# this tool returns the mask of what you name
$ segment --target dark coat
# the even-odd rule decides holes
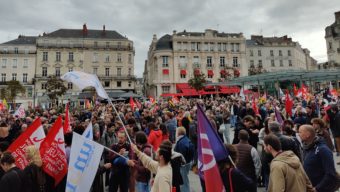
[[[340,112],[337,112],[335,113],[330,110],[328,110],[327,113],[330,120],[330,128],[334,137],[340,137]]]
[[[257,134],[254,134],[251,130],[251,129],[246,128],[244,124],[242,123],[238,123],[236,126],[236,128],[234,134],[234,138],[232,144],[238,144],[239,142],[238,135],[240,131],[241,129],[242,131],[242,129],[247,131],[249,135],[248,143],[254,147],[255,148],[257,148],[257,143],[259,139]]]
[[[4,174],[0,181],[0,188],[1,192],[20,192],[25,191],[25,181],[27,180],[23,171],[16,167],[14,167]]]
[[[54,179],[48,175],[43,171],[41,167],[39,167],[34,164],[29,164],[24,170],[25,176],[27,180],[25,183],[25,186],[26,192],[49,192],[54,190]]]
[[[187,136],[183,136],[177,141],[175,146],[174,151],[181,153],[184,156],[186,163],[190,163],[193,159],[193,154],[195,153],[195,149],[189,138]]]
[[[249,178],[242,173],[242,172],[237,169],[233,168],[231,171],[231,178],[234,192],[252,192],[256,191],[256,187],[254,188],[255,183]],[[224,186],[226,190],[226,191],[230,191],[229,171],[229,169],[224,170],[226,171],[221,172],[221,175]]]

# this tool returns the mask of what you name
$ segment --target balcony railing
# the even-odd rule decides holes
[[[198,63],[193,63],[192,66],[193,64],[193,68],[200,68],[202,66]]]
[[[105,75],[98,75],[98,78],[104,80],[104,79],[106,80],[110,79],[117,80],[135,80],[136,78],[136,76],[132,75],[107,75],[109,76]]]
[[[99,45],[83,44],[79,43],[75,44],[66,44],[48,43],[39,43],[38,42],[37,47],[42,48],[77,48],[94,49],[104,49],[109,50],[126,51],[134,51],[134,48],[131,46],[119,45],[121,46],[115,45]]]
[[[2,50],[1,49],[0,54],[36,54],[37,51],[35,50],[27,50],[29,51],[21,50],[16,51],[12,50]]]

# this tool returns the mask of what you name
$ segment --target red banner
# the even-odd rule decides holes
[[[64,123],[63,127],[64,133],[67,133],[72,131],[70,123],[69,110],[69,103],[66,104],[65,112],[65,116]]]

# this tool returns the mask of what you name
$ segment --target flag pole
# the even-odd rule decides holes
[[[108,96],[108,100],[111,105],[112,106],[120,121],[121,122],[125,132],[127,136],[130,143],[131,145],[133,143],[128,133],[123,121],[122,120],[114,105],[109,97]]]

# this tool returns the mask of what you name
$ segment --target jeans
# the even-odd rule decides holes
[[[137,182],[136,183],[136,191],[139,192],[150,192],[151,189],[150,188],[149,183]]]
[[[223,124],[220,126],[225,126],[225,130],[223,132],[224,143],[231,144],[229,136],[230,136],[230,124]]]
[[[191,163],[188,163],[186,164],[182,166],[181,165],[180,171],[183,181],[183,185],[180,186],[180,188],[181,192],[190,192],[190,184],[188,176],[189,172],[191,168]]]
[[[237,115],[232,115],[230,119],[231,127],[235,127],[235,126],[237,122]]]

